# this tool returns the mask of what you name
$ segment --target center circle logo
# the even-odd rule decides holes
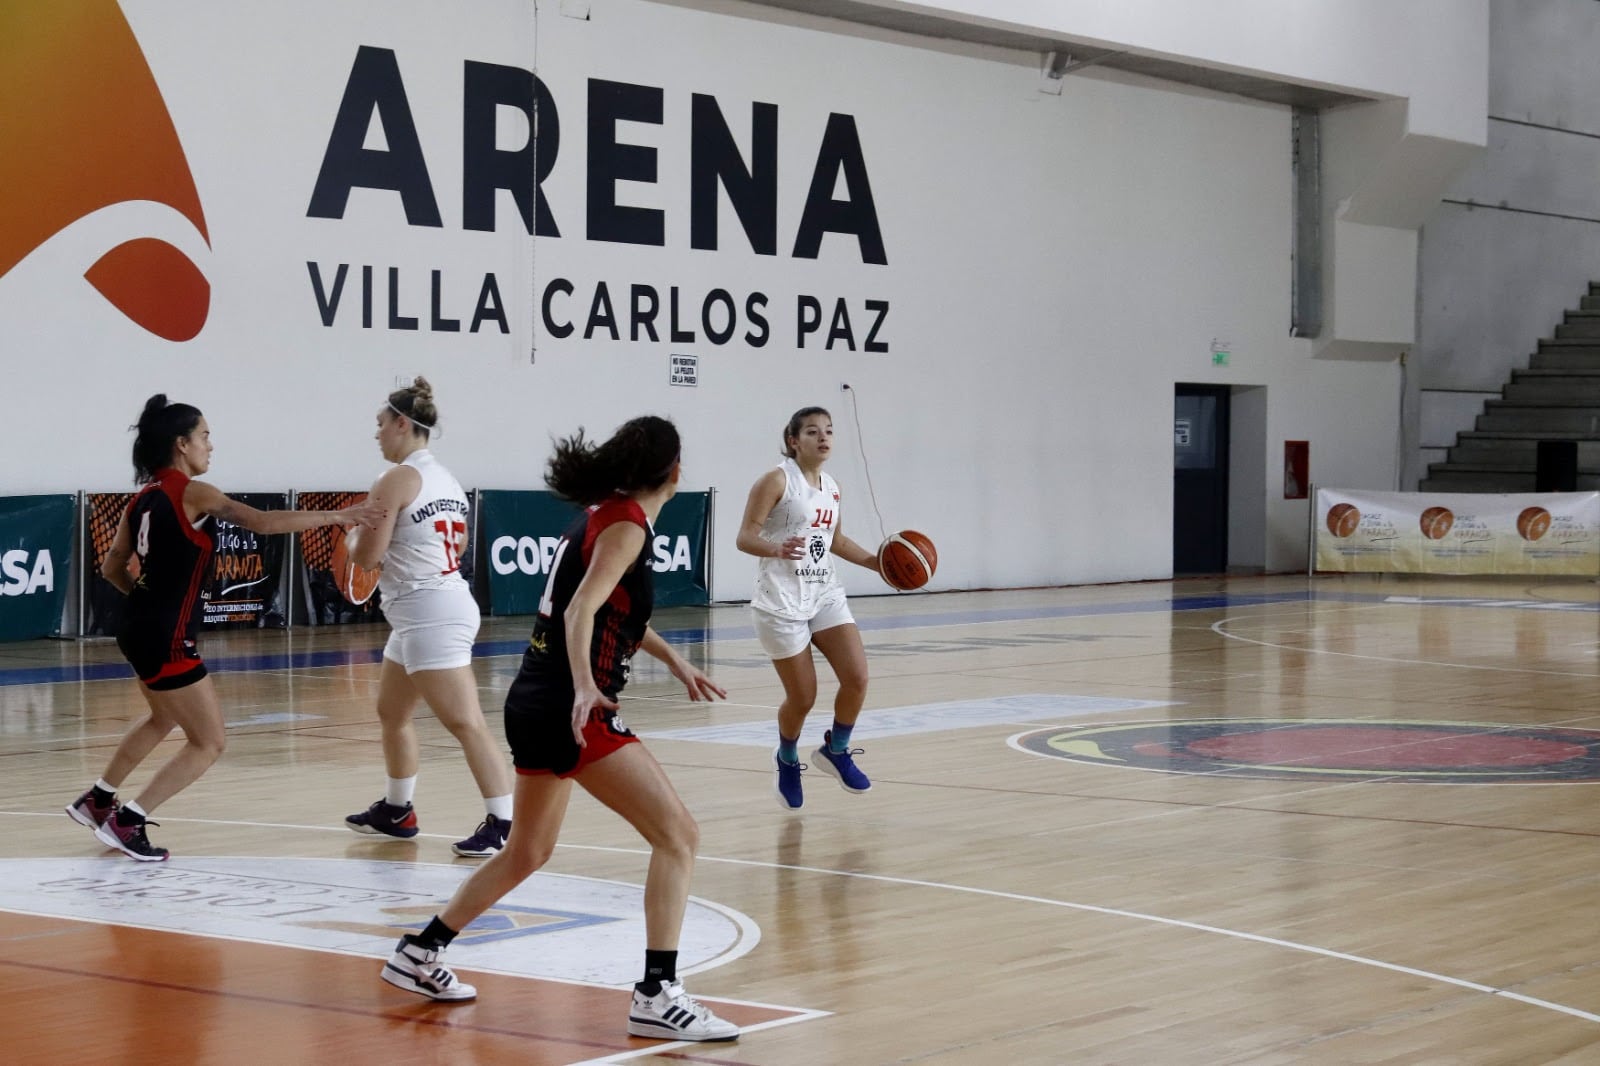
[[[1034,754],[1100,765],[1161,772],[1252,779],[1457,783],[1567,783],[1600,781],[1600,731],[1477,723],[1320,719],[1242,719],[1216,718],[1181,721],[1131,722],[1038,731],[1018,737],[1013,744]]]

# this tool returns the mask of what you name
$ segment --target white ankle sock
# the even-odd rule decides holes
[[[416,774],[406,778],[386,778],[386,803],[397,806],[406,806],[412,802],[417,780]]]

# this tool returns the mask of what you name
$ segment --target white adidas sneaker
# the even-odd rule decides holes
[[[656,995],[648,996],[634,989],[627,1031],[633,1036],[694,1041],[732,1041],[741,1034],[738,1027],[720,1018],[686,992],[681,982],[673,981],[664,984]]]
[[[476,995],[475,987],[460,981],[451,969],[438,963],[439,951],[427,949],[403,937],[381,974],[383,980],[395,986],[436,1000],[459,1001],[474,999]]]

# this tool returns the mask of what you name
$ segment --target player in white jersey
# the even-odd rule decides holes
[[[344,820],[353,831],[403,838],[416,837],[419,828],[412,802],[418,769],[418,744],[412,718],[418,699],[425,701],[441,723],[459,741],[485,803],[486,817],[471,836],[452,845],[456,855],[484,858],[500,850],[509,832],[512,814],[512,788],[506,760],[486,726],[471,665],[472,646],[481,621],[477,604],[460,572],[461,555],[470,544],[468,503],[460,484],[427,448],[437,417],[430,384],[419,375],[412,386],[392,393],[377,414],[377,438],[384,458],[396,464],[377,479],[368,497],[386,507],[389,520],[373,530],[345,538],[351,560],[367,569],[380,568],[381,606],[393,630],[383,652],[377,707],[388,779],[384,798]]]
[[[737,540],[737,548],[760,559],[751,610],[758,638],[778,672],[786,694],[778,710],[779,744],[774,753],[776,794],[783,809],[796,810],[803,805],[799,743],[804,722],[816,701],[817,681],[811,646],[820,650],[835,672],[839,686],[834,705],[834,718],[813,758],[815,766],[833,776],[848,792],[861,793],[871,788],[870,780],[855,764],[849,740],[865,699],[868,673],[864,648],[836,571],[836,558],[879,572],[877,556],[841,533],[839,487],[821,468],[831,452],[833,430],[830,413],[819,407],[807,407],[793,414],[783,434],[785,460],[752,486]]]

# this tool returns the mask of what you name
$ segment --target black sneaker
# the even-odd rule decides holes
[[[65,812],[75,821],[88,828],[96,829],[117,812],[118,806],[114,798],[109,804],[103,807],[95,803],[93,789],[89,789],[65,808]]]
[[[403,839],[414,838],[419,832],[418,822],[413,806],[409,803],[399,806],[388,803],[384,798],[372,803],[367,810],[346,817],[345,824],[352,830],[365,834],[381,834]]]
[[[148,826],[159,826],[159,823],[143,820],[132,826],[122,826],[117,817],[108,817],[95,831],[96,838],[108,847],[118,850],[138,861],[166,861],[170,855],[167,849],[153,846],[148,839],[146,831]]]
[[[489,857],[501,850],[505,844],[512,824],[509,820],[501,820],[490,813],[471,836],[452,845],[453,852],[459,856],[476,858]]]

